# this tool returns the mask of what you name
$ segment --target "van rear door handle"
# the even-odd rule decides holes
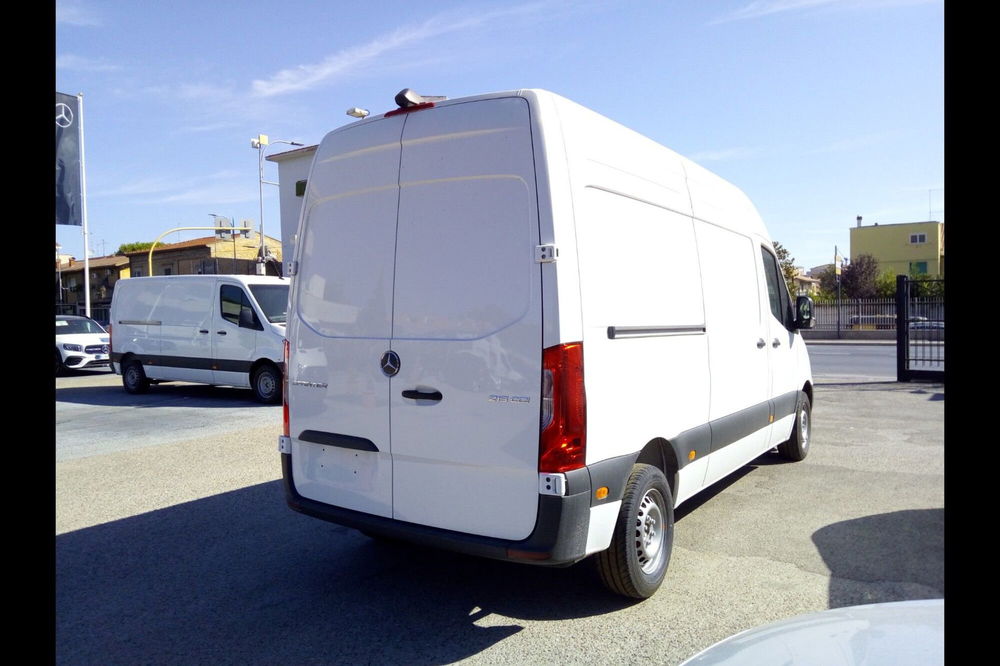
[[[201,329],[200,331],[199,329],[199,333],[205,334],[209,333],[209,330],[205,329]]]
[[[424,400],[439,401],[444,397],[440,391],[431,391],[427,392],[416,390],[405,390],[401,392],[404,398],[416,400]]]
[[[772,347],[776,348],[780,346],[781,343],[779,339],[777,338],[775,338],[772,343]]]
[[[766,344],[765,340],[761,337],[757,342],[756,346],[759,349],[763,348]]]

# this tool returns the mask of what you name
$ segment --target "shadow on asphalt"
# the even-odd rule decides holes
[[[944,596],[944,509],[923,509],[891,512],[835,523],[818,530],[811,536],[830,573],[829,608]]]
[[[120,385],[104,386],[69,387],[57,388],[55,392],[57,402],[64,402],[98,406],[127,406],[143,408],[168,407],[182,406],[187,407],[227,408],[274,407],[256,401],[251,390],[237,388],[183,383],[179,384],[164,383],[150,386],[148,393],[135,395],[126,393]]]
[[[604,591],[589,560],[568,568],[554,569],[494,561],[401,544],[373,541],[355,531],[292,512],[286,505],[280,480],[56,536],[56,642],[57,664],[208,663],[379,663],[444,664],[470,657],[523,629],[506,618],[494,627],[492,613],[515,618],[550,621],[611,613],[634,604]],[[564,647],[554,647],[553,659],[565,654]]]

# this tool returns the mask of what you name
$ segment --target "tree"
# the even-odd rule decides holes
[[[798,272],[794,265],[795,258],[791,257],[789,251],[778,242],[773,243],[776,256],[790,295],[794,297],[797,293],[797,287],[795,283],[795,278]]]
[[[925,298],[944,299],[944,281],[925,274],[910,274],[910,296],[916,298]]]
[[[837,278],[835,268],[832,264],[818,276],[820,293],[819,294],[820,299],[825,300],[832,300],[836,298],[837,294]]]
[[[881,298],[891,298],[895,297],[896,291],[896,275],[892,270],[887,270],[880,273],[876,281],[876,295]]]
[[[153,242],[134,242],[132,243],[127,243],[120,245],[116,253],[118,255],[124,255],[128,253],[133,252],[148,250],[153,246]]]
[[[867,254],[860,254],[842,270],[841,283],[844,294],[847,298],[875,298],[878,294],[877,284],[880,274],[878,262],[874,256]]]

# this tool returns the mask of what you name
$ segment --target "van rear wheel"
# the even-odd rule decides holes
[[[628,481],[610,547],[596,555],[598,571],[604,584],[612,591],[625,596],[642,599],[652,596],[662,583],[668,567],[673,541],[673,501],[667,480],[658,468],[645,464],[636,464]]]
[[[271,364],[265,363],[258,367],[253,373],[251,380],[251,385],[255,398],[260,402],[267,404],[272,404],[278,402],[281,398],[281,386],[282,378],[279,370]]]
[[[144,372],[141,362],[135,359],[131,359],[123,363],[122,376],[123,387],[126,392],[132,394],[138,394],[147,393],[150,383]]]

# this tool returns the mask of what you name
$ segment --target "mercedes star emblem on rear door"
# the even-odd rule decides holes
[[[381,368],[384,374],[390,377],[396,375],[399,371],[401,363],[398,354],[390,350],[383,354],[380,361]]]

